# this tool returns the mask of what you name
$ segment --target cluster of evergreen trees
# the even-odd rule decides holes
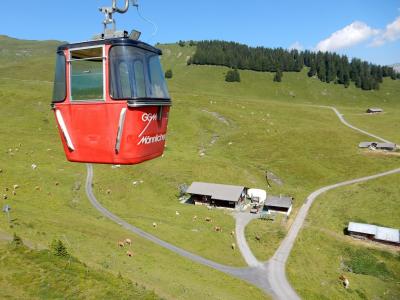
[[[188,64],[228,66],[233,69],[237,69],[270,72],[276,72],[274,81],[280,81],[283,71],[288,72],[300,72],[304,66],[311,68],[307,75],[311,77],[316,76],[323,82],[334,82],[348,87],[351,80],[356,86],[365,90],[378,89],[383,77],[400,78],[400,74],[396,74],[393,68],[385,66],[375,65],[355,58],[350,61],[346,56],[334,53],[291,50],[280,48],[249,47],[249,46],[233,42],[215,41],[201,41],[196,43],[197,49],[194,55],[189,59]]]
[[[241,81],[239,71],[237,69],[233,69],[228,71],[225,77],[225,81],[228,82],[239,82]]]

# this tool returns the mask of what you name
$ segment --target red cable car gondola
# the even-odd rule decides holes
[[[161,156],[164,151],[169,109],[171,104],[159,58],[161,51],[145,43],[129,37],[127,32],[119,32],[106,29],[100,37],[92,41],[63,45],[58,48],[53,98],[52,104],[67,159],[74,162],[82,162],[116,164],[135,164]],[[118,9],[114,0],[112,8],[102,8],[107,17],[104,24],[115,23],[112,18],[112,12],[126,12],[128,8],[128,0],[124,9]]]

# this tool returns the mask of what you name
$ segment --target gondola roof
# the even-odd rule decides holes
[[[162,56],[162,52],[161,50],[141,41],[134,40],[124,37],[119,38],[103,39],[80,42],[60,45],[56,51],[61,51],[69,49],[80,48],[84,48],[88,47],[105,45],[122,46],[131,46],[143,49],[157,54]]]

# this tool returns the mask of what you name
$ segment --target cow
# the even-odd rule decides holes
[[[222,232],[222,231],[221,227],[217,226],[215,226],[214,229],[215,232]]]
[[[231,236],[234,237],[235,236],[235,232],[233,231],[231,231]]]
[[[347,289],[348,287],[349,289],[349,282],[348,278],[344,275],[342,275],[338,278],[342,281],[344,287]]]
[[[124,242],[123,241],[119,241],[118,244],[119,247],[122,248],[124,247]]]
[[[197,220],[197,216],[195,216],[197,215],[193,216],[193,221]]]
[[[231,246],[232,250],[235,250],[236,248],[236,247],[235,243],[232,243]]]
[[[209,217],[207,217],[206,216],[205,221],[210,222],[212,222],[212,219]]]
[[[124,240],[124,242],[125,244],[130,245],[132,244],[131,239],[127,238]]]
[[[156,222],[152,222],[154,223],[152,224],[155,229],[157,227],[157,223]]]
[[[128,257],[132,257],[133,255],[133,253],[131,251],[127,251],[126,253]]]

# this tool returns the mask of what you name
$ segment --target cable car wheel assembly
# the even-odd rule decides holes
[[[62,45],[58,47],[57,52],[54,86],[52,105],[66,156],[69,161],[78,162],[113,164],[135,164],[161,156],[164,150],[168,121],[168,116],[171,103],[159,57],[163,54],[160,50],[139,40],[140,32],[133,30],[129,35],[127,31],[117,31],[113,13],[127,13],[130,1],[133,6],[139,7],[135,0],[126,0],[123,8],[117,8],[117,0],[112,0],[112,7],[103,7],[99,10],[105,14],[103,33],[97,35],[90,41]],[[113,28],[106,28],[111,23]]]

